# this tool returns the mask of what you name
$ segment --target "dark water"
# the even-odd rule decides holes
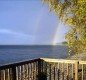
[[[59,46],[0,46],[0,65],[5,64],[11,63],[23,60],[27,60],[28,59],[29,60],[30,59],[43,57],[50,58],[63,58],[67,55],[68,51],[68,47],[67,46],[63,46],[57,45]]]

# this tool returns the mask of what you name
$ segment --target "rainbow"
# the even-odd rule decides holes
[[[58,35],[58,29],[61,25],[61,22],[59,20],[57,27],[55,29],[54,34],[52,38],[53,40],[52,41],[52,45],[56,45],[58,37],[57,33]]]

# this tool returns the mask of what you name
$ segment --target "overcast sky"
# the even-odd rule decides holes
[[[57,17],[53,12],[49,12],[48,7],[48,5],[44,4],[43,4],[41,0],[18,0],[20,1],[14,0],[4,0],[0,1],[0,45],[7,44],[7,45],[12,44],[18,45],[19,44],[31,45],[32,44],[55,44],[59,42],[61,42],[65,40],[64,37],[64,33],[67,32],[67,28],[59,21]]]

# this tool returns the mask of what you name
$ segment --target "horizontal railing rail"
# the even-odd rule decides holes
[[[14,66],[18,66],[26,64],[31,63],[38,61],[40,61],[40,58],[36,58],[38,59],[33,59],[29,60],[21,61],[13,63],[1,65],[0,68],[0,69],[4,69],[13,67]]]
[[[0,80],[85,80],[86,78],[86,61],[74,60],[58,59],[42,58],[37,58],[39,59],[28,60],[15,63],[11,64],[8,64],[0,66]]]
[[[41,58],[39,59],[43,60],[47,62],[49,62],[58,63],[56,62],[63,63],[71,63],[80,62],[77,60],[70,60],[62,59],[58,59],[46,58]]]

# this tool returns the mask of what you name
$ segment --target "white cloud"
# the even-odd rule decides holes
[[[19,32],[14,31],[9,29],[0,29],[0,36],[1,34],[0,39],[0,44],[33,44],[33,43],[35,39],[36,38],[32,35],[26,34]],[[3,36],[2,37],[2,35],[3,35]]]
[[[9,34],[17,36],[26,36],[27,37],[32,35],[25,34],[20,32],[18,32],[8,29],[0,29],[0,34]]]

